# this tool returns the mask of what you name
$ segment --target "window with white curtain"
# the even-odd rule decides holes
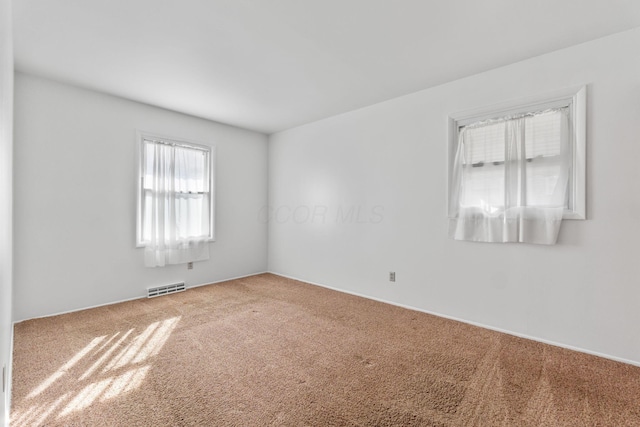
[[[149,267],[163,266],[167,264],[177,264],[209,259],[209,244],[214,238],[213,147],[146,134],[139,132],[139,172],[137,245],[145,249],[145,265]]]
[[[585,219],[584,190],[584,160],[585,88],[561,91],[554,96],[522,103],[501,106],[451,117],[449,181],[449,199],[450,237],[458,240],[552,244],[556,242],[562,219]]]

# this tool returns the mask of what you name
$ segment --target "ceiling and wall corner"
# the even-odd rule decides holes
[[[113,0],[106,2],[70,2],[66,0],[21,0],[15,2],[15,57],[18,70],[200,117],[267,133],[272,133],[362,107],[625,30],[640,26],[640,3],[636,0],[548,0],[526,1],[498,0],[456,0],[435,2],[420,0],[327,0],[317,1],[281,0],[270,1],[204,0],[165,1],[149,0]]]

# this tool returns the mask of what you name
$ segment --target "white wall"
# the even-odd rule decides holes
[[[640,364],[640,190],[640,28],[553,53],[272,135],[269,150],[269,198],[271,218],[269,229],[269,271],[384,300]],[[470,243],[448,240],[446,215],[447,115],[452,113],[588,83],[587,221],[564,222],[557,246]],[[388,271],[397,272],[397,283],[388,282]]]
[[[146,287],[185,280],[187,287],[265,271],[267,266],[267,226],[258,219],[258,211],[267,203],[267,137],[261,134],[18,73],[15,82],[15,255],[14,320],[20,320],[144,296]],[[158,268],[144,268],[142,249],[135,249],[136,193],[137,169],[135,161],[136,147],[136,129],[217,146],[216,181],[216,241],[210,245],[210,261],[196,262],[192,271],[181,265]]]
[[[11,362],[12,312],[12,160],[13,90],[13,54],[11,1],[7,0],[0,0],[0,371],[5,365],[10,379]],[[0,425],[8,424],[8,413],[10,405],[10,393],[8,389],[3,392],[0,384]]]

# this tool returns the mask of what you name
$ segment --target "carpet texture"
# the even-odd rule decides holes
[[[14,348],[12,426],[497,426],[640,426],[640,368],[515,337],[271,275],[264,274],[152,299],[144,299],[19,323],[15,326]]]

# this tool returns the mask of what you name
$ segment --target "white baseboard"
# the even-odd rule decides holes
[[[105,303],[59,312],[42,316],[38,316],[30,318],[19,320],[14,320],[12,325],[25,321],[35,319],[51,317],[85,310],[89,309],[102,307],[115,304],[131,301],[139,299],[146,299],[147,297],[145,293],[144,295],[136,296],[131,298],[123,299]],[[222,279],[217,281],[193,285],[186,286],[186,290],[193,288],[225,282],[267,273],[267,271],[263,271],[261,272],[251,273],[246,275],[229,278]]]
[[[623,363],[640,367],[640,361],[635,361],[590,350],[561,343],[500,328],[491,326],[468,320],[455,317],[440,313],[434,312],[424,309],[358,293],[306,280],[275,272],[269,270],[269,273],[283,277],[344,293],[400,307],[463,323],[502,333],[534,341],[558,347],[583,353]]]
[[[234,280],[250,277],[262,274],[269,273],[268,271],[261,271],[263,272],[258,272],[240,276],[230,278],[217,281],[187,286],[187,290],[188,289],[204,286],[221,283]]]

